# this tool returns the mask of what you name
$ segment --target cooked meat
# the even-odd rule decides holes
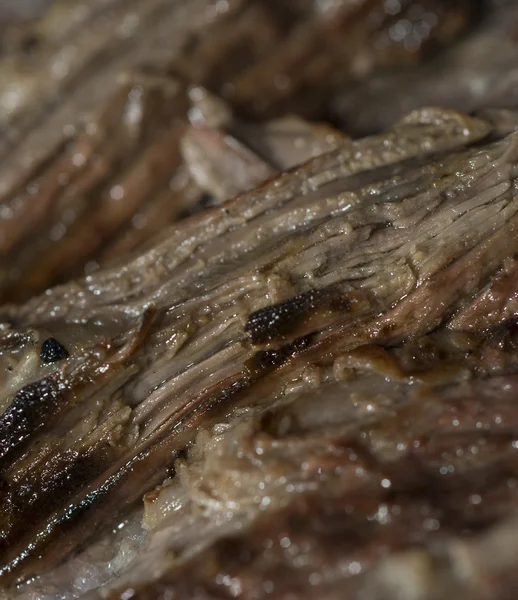
[[[340,94],[333,102],[334,112],[351,133],[362,134],[375,132],[389,125],[406,113],[425,104],[434,104],[471,112],[486,108],[516,108],[518,104],[518,72],[515,59],[518,48],[518,8],[514,2],[499,2],[501,6],[472,33],[455,45],[418,68],[387,70],[379,73]]]
[[[180,473],[195,503],[203,508],[213,521],[226,511],[247,510],[253,515],[236,519],[232,531],[222,516],[219,535],[212,534],[195,553],[183,547],[183,556],[172,564],[163,557],[152,578],[139,582],[144,572],[135,563],[123,586],[119,583],[109,595],[92,594],[89,598],[119,598],[132,589],[136,598],[328,598],[499,598],[516,588],[511,574],[516,561],[514,537],[497,523],[505,515],[515,525],[517,458],[513,443],[517,422],[513,418],[517,376],[457,385],[408,399],[408,384],[391,384],[370,376],[351,383],[323,386],[255,419],[249,417],[202,444],[204,455],[190,457]],[[162,541],[161,557],[176,549],[179,535],[174,535],[175,506],[168,518],[168,544]],[[495,553],[488,561],[483,555],[491,546]]]
[[[0,6],[0,547],[0,600],[258,599],[357,600],[514,600],[517,594],[518,386],[518,115],[514,90],[517,11],[512,1],[382,0],[263,0],[25,0]],[[335,112],[347,134],[318,120]],[[372,133],[357,140],[346,135]]]
[[[54,284],[87,274],[114,258],[136,249],[203,199],[200,189],[188,176],[179,148],[188,106],[186,90],[190,84],[203,85],[227,98],[238,111],[257,116],[291,110],[308,111],[327,102],[330,86],[342,85],[352,77],[366,76],[376,65],[415,62],[430,46],[447,44],[474,19],[479,2],[426,0],[417,12],[413,3],[405,0],[394,13],[382,0],[343,1],[330,3],[191,0],[72,1],[56,0],[42,18],[11,30],[0,66],[0,297],[4,301],[24,299]],[[414,28],[405,39],[392,40],[388,31],[404,21]],[[212,195],[233,195],[242,188],[231,185],[211,191]],[[256,183],[271,172],[262,166],[251,180]]]
[[[2,402],[1,577],[4,586],[41,576],[18,590],[21,598],[73,597],[118,576],[101,594],[136,598],[256,596],[272,593],[320,598],[356,597],[364,587],[376,599],[375,582],[388,577],[383,561],[388,552],[403,571],[418,560],[427,570],[435,538],[444,533],[446,555],[458,547],[468,554],[498,534],[488,530],[514,511],[516,421],[513,406],[517,352],[512,283],[518,224],[516,132],[504,130],[505,119],[482,120],[435,108],[413,112],[385,134],[353,141],[345,139],[338,147],[235,198],[179,221],[154,247],[112,269],[102,269],[18,306],[4,306],[1,351]],[[146,539],[130,543],[114,568],[105,563],[113,526],[128,519],[132,538],[144,494]],[[414,582],[409,599],[451,585],[465,593],[454,564]],[[51,361],[41,361],[42,347],[52,337],[66,352]],[[70,575],[86,561],[96,573],[89,584]],[[494,586],[494,565],[488,567],[488,585]],[[459,537],[468,533],[482,537],[466,543]]]

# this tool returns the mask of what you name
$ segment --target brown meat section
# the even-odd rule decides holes
[[[460,478],[451,506],[467,507],[465,497],[483,495],[513,476],[514,424],[511,403],[515,357],[514,330],[506,320],[488,332],[442,330],[494,282],[505,278],[517,248],[516,133],[494,129],[490,122],[435,108],[414,112],[383,135],[348,142],[238,197],[183,220],[149,250],[123,264],[53,290],[18,307],[4,307],[4,407],[26,394],[35,380],[52,377],[61,393],[56,419],[41,418],[22,442],[10,445],[8,463],[2,468],[2,576],[5,585],[50,570],[103,526],[114,522],[171,473],[173,458],[195,439],[198,429],[232,421],[231,414],[292,402],[295,413],[274,413],[264,435],[231,442],[238,460],[228,473],[221,467],[197,480],[196,468],[175,464],[192,504],[206,505],[211,535],[198,537],[204,521],[171,552],[161,545],[155,570],[131,571],[147,587],[151,571],[174,590],[176,573],[191,564],[173,560],[176,553],[190,557],[220,537],[218,507],[226,506],[227,533],[239,519],[254,523],[263,498],[270,497],[271,511],[289,510],[288,499],[311,492],[300,505],[302,520],[315,495],[351,494],[363,480],[347,466],[354,452],[370,485],[381,487],[380,505],[399,459],[403,480],[394,487],[399,495],[425,479],[448,483],[441,470],[452,465]],[[465,522],[467,528],[487,527],[508,513],[512,504],[503,487],[501,502],[484,502],[490,511]],[[43,340],[52,335],[68,349],[69,359],[42,365],[34,358]],[[401,547],[424,542],[415,529],[412,510],[431,501],[431,491],[421,490],[422,498],[402,519]],[[261,473],[251,500],[231,497],[233,486],[254,488],[255,468]],[[478,404],[473,390],[485,385],[487,398],[499,398],[500,404]],[[457,513],[439,506],[438,520],[447,529]],[[277,556],[270,567],[296,587]],[[475,462],[469,460],[469,450],[484,433]],[[328,485],[321,477],[329,469],[340,477]],[[339,565],[344,541],[337,538],[335,554]],[[160,529],[159,503],[150,522]],[[483,487],[488,473],[495,474],[495,486]],[[274,484],[271,490],[258,485],[267,475]],[[213,476],[234,485],[210,484]],[[203,458],[199,469],[215,469]],[[336,560],[325,554],[315,564]],[[38,502],[39,516],[34,520],[34,502]],[[304,459],[306,434],[311,441]]]
[[[237,111],[257,117],[293,109],[310,114],[328,101],[328,86],[342,85],[353,76],[366,76],[376,65],[415,62],[430,44],[446,44],[468,26],[478,8],[471,2],[452,3],[436,0],[423,3],[420,17],[406,0],[396,15],[386,11],[381,0],[343,1],[317,7],[308,2],[267,2],[196,0],[186,3],[179,0],[97,0],[88,3],[55,0],[43,18],[11,30],[12,41],[0,58],[0,279],[0,297],[5,301],[24,299],[54,284],[89,273],[125,251],[135,250],[201,200],[201,190],[188,178],[179,149],[187,108],[186,89],[190,84],[203,85],[227,98]],[[407,20],[417,32],[425,14],[434,21],[427,35],[409,45],[403,40],[393,41],[387,31]],[[257,183],[270,171],[259,168]],[[233,195],[244,188],[227,186]]]
[[[495,13],[484,18],[475,30],[443,53],[439,53],[422,66],[397,69],[387,69],[379,72],[367,79],[349,87],[332,100],[334,116],[352,133],[364,135],[388,126],[407,112],[426,104],[433,104],[471,112],[489,108],[514,108],[518,105],[516,58],[518,34],[518,10],[514,2],[496,2],[498,9]]]
[[[23,303],[0,306],[0,597],[12,600],[235,598],[394,600],[502,600],[516,596],[517,391],[516,258],[518,252],[517,119],[512,91],[515,10],[510,2],[380,1],[292,2],[95,0],[89,3],[55,1],[41,20],[25,22],[21,2],[2,40],[0,63],[0,297],[13,302],[28,298],[52,284],[69,281]],[[438,107],[415,110],[384,132],[354,141],[331,127],[282,112],[322,115],[330,106],[351,125],[350,98],[356,110],[353,131],[378,130],[421,103],[427,97],[472,109],[501,104],[511,110],[487,110],[476,118]],[[451,49],[434,55],[478,19],[484,9],[494,13]],[[44,353],[54,338],[67,352]],[[272,122],[252,122],[257,117],[276,116]]]
[[[473,554],[479,544],[487,543],[480,532],[490,530],[504,516],[515,514],[517,468],[515,440],[517,423],[514,407],[516,376],[431,388],[414,396],[406,384],[386,381],[359,368],[347,384],[322,384],[318,391],[298,393],[260,416],[239,418],[236,426],[200,438],[189,457],[176,468],[193,501],[214,521],[226,511],[247,512],[253,524],[244,528],[239,518],[232,533],[220,525],[221,533],[192,558],[184,547],[173,567],[162,557],[163,573],[157,580],[138,581],[138,562],[126,585],[118,585],[109,598],[119,598],[131,588],[137,598],[183,597],[204,598],[251,597],[356,598],[381,598],[385,597],[436,598],[438,593],[480,598],[500,597],[498,574],[511,568],[513,546],[494,546],[499,555],[488,561]],[[165,558],[174,546],[174,507],[159,525],[166,530],[160,550]],[[428,339],[430,344],[440,346],[453,340]],[[400,576],[389,577],[390,564]],[[403,573],[414,573],[410,581]]]

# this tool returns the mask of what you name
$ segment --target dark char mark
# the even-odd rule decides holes
[[[306,336],[275,350],[260,350],[246,363],[246,367],[252,379],[263,376],[269,372],[274,370],[285,362],[297,353],[305,349],[309,344],[311,340],[311,336]]]
[[[45,363],[50,363],[59,361],[68,358],[69,354],[65,347],[53,337],[50,337],[43,342],[41,350],[40,355],[41,360]]]
[[[319,290],[312,290],[300,294],[284,302],[262,308],[251,314],[245,326],[245,332],[249,334],[253,344],[263,344],[275,341],[281,342],[286,341],[296,332],[297,328],[309,321],[316,311],[327,311],[335,313],[350,311],[351,305],[350,299],[337,285]]]
[[[256,344],[260,344],[282,338],[291,332],[307,314],[317,306],[318,301],[322,299],[324,292],[319,290],[312,290],[289,299],[285,302],[265,307],[256,311],[250,315],[245,326],[245,332],[249,333],[252,343]]]
[[[17,448],[21,445],[33,434],[35,430],[40,428],[54,409],[61,396],[58,385],[53,379],[46,378],[21,388],[17,393],[12,403],[0,417],[0,464]]]
[[[20,486],[8,487],[0,497],[0,512],[4,517],[0,530],[0,557],[12,545],[29,533],[37,520],[44,521],[45,516],[51,514],[62,505],[72,501],[75,494],[89,484],[93,479],[101,474],[115,453],[104,447],[87,448],[83,453],[69,451],[53,460],[47,465],[48,473],[42,478],[33,478],[30,474],[25,477]]]

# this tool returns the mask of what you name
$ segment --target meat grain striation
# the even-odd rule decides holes
[[[116,265],[50,290],[24,304],[1,308],[0,368],[1,396],[0,577],[6,593],[24,598],[76,597],[99,585],[89,598],[222,598],[233,597],[370,598],[437,598],[437,589],[461,597],[499,597],[514,586],[509,546],[499,548],[501,559],[479,566],[481,549],[500,539],[503,519],[512,523],[517,471],[515,397],[517,342],[514,323],[516,292],[518,138],[511,126],[438,108],[426,108],[411,113],[385,133],[353,141],[344,139],[338,146],[235,197],[182,220],[145,251]],[[53,338],[65,351],[51,361],[41,361],[42,346]],[[108,560],[106,552],[122,536],[128,550]],[[96,576],[84,577],[86,563]],[[392,575],[412,571],[413,579]],[[127,538],[116,527],[127,525]]]

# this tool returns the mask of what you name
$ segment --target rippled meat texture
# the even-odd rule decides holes
[[[258,417],[242,417],[235,426],[198,441],[191,456],[179,465],[179,475],[194,501],[212,520],[221,519],[219,537],[208,532],[209,541],[193,556],[178,557],[173,567],[162,558],[159,580],[139,582],[147,566],[134,565],[123,586],[120,582],[108,598],[120,598],[132,590],[137,598],[213,598],[387,598],[500,598],[514,590],[513,569],[516,565],[516,476],[515,419],[516,376],[453,386],[411,398],[405,396],[408,384],[382,381],[371,373],[367,381],[358,362],[356,381],[321,386],[318,391],[307,392]],[[173,504],[160,532],[154,534],[164,558],[167,549],[178,551],[178,512],[188,512]],[[224,514],[233,511],[234,530],[230,532]],[[493,524],[509,514],[506,524]],[[236,509],[249,514],[236,516]],[[104,597],[94,593],[89,598]]]
[[[0,62],[0,298],[19,303],[0,305],[0,598],[4,600],[255,599],[500,600],[516,598],[518,330],[516,326],[518,255],[518,119],[512,94],[515,10],[510,2],[340,0],[328,2],[116,0],[34,2],[2,3]],[[471,109],[491,107],[476,117],[437,107],[414,110],[383,133],[355,140],[331,127],[289,113],[320,114],[337,88],[348,92],[334,106],[347,121],[349,98],[358,112],[352,131],[376,130],[428,99]],[[457,37],[480,13],[483,5],[495,12],[470,36],[415,70],[418,61]],[[411,72],[424,79],[419,86],[404,86]],[[391,65],[409,69],[395,77]],[[56,281],[64,284],[32,297]]]
[[[478,3],[425,0],[418,11],[409,0],[399,3],[395,14],[380,0],[321,2],[252,2],[245,0],[151,0],[95,0],[91,2],[55,0],[42,18],[10,29],[5,35],[5,47],[0,59],[0,295],[4,301],[24,299],[55,283],[86,274],[147,242],[159,228],[176,221],[188,208],[201,200],[200,189],[186,171],[179,148],[188,106],[186,88],[191,84],[202,85],[228,99],[239,114],[278,116],[293,109],[310,114],[327,103],[330,89],[357,77],[367,76],[377,65],[415,63],[428,49],[446,44],[467,27],[478,11]],[[387,32],[404,19],[413,24],[414,38],[394,41]]]
[[[504,519],[513,519],[517,471],[515,394],[518,343],[515,326],[517,227],[517,133],[495,114],[492,121],[437,108],[413,112],[384,134],[353,141],[334,137],[335,148],[242,194],[207,209],[190,216],[160,235],[156,245],[120,264],[56,288],[21,305],[2,307],[0,427],[1,581],[9,598],[48,600],[58,598],[224,598],[228,597],[379,598],[390,592],[394,598],[479,597],[501,598],[515,590],[513,545],[501,543]],[[196,128],[186,138],[183,151],[211,153],[214,142],[224,155],[228,140],[218,129]],[[52,362],[39,349],[52,336],[70,355]],[[301,120],[270,124],[273,131],[308,131]],[[238,153],[245,166],[259,160],[260,135],[254,148]],[[484,549],[495,546],[493,561],[484,560]]]

